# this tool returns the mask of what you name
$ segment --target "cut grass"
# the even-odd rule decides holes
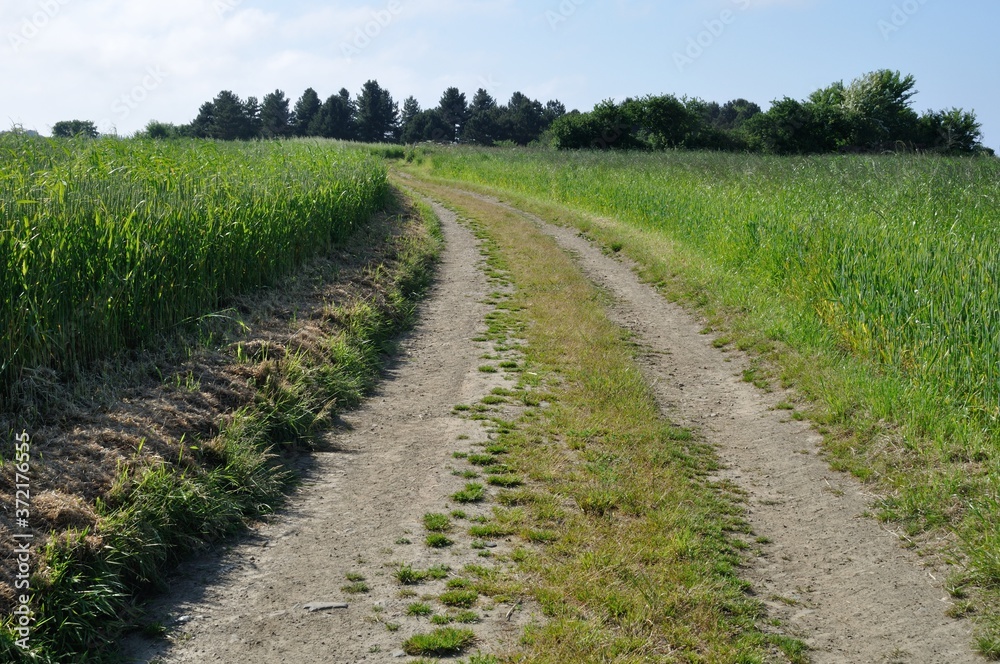
[[[430,622],[436,625],[447,625],[455,623],[464,624],[476,624],[481,622],[481,617],[474,611],[466,610],[451,614],[439,614],[431,617]]]
[[[540,544],[547,544],[555,541],[559,538],[559,534],[557,532],[550,530],[536,530],[530,529],[525,532],[525,539],[530,542]]]
[[[471,464],[478,466],[487,466],[495,462],[496,460],[492,454],[469,454],[466,460]]]
[[[431,566],[427,571],[429,578],[436,580],[441,580],[447,578],[451,570],[449,566],[442,564]]]
[[[427,182],[417,186],[449,202],[474,221],[493,262],[502,263],[517,289],[513,297],[518,333],[526,339],[525,358],[537,382],[551,384],[554,398],[543,413],[516,423],[496,421],[498,444],[508,449],[511,467],[531,468],[532,491],[500,492],[508,504],[523,504],[521,514],[497,516],[497,524],[515,523],[526,541],[550,544],[529,551],[520,547],[512,556],[532,578],[524,587],[540,604],[548,621],[532,629],[522,648],[525,661],[648,661],[668,649],[677,661],[766,661],[775,647],[791,658],[797,643],[757,628],[761,605],[746,595],[747,584],[737,577],[742,558],[730,531],[745,530],[737,497],[704,479],[717,464],[710,450],[663,419],[621,333],[604,315],[601,297],[566,255],[523,218],[478,199]],[[604,510],[565,510],[564,501],[582,502],[599,486],[611,497]],[[612,509],[622,516],[609,520],[605,515]]]
[[[474,611],[467,610],[459,612],[454,615],[454,621],[458,623],[467,624],[474,624],[481,621],[481,617]]]
[[[474,537],[486,539],[493,539],[505,537],[511,535],[515,529],[508,526],[495,523],[488,523],[488,524],[472,526],[469,530],[469,534]]]

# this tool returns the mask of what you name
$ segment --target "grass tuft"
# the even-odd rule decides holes
[[[475,641],[475,634],[470,630],[445,627],[428,634],[416,634],[405,641],[403,645],[404,652],[411,656],[421,656],[444,657],[459,655],[471,646]]]
[[[434,532],[445,532],[450,531],[452,526],[449,518],[447,515],[438,513],[429,513],[424,515],[423,520],[425,528],[429,531]]]
[[[475,590],[458,588],[450,590],[444,593],[439,597],[439,601],[443,604],[451,607],[468,609],[474,604],[478,598],[478,594]]]
[[[341,590],[346,593],[351,594],[364,594],[370,592],[370,588],[366,582],[362,581],[357,581],[341,587]]]
[[[433,612],[433,608],[428,604],[421,602],[416,602],[409,604],[406,610],[406,614],[412,616],[423,617],[430,616]]]
[[[523,485],[524,481],[516,475],[504,474],[498,475],[491,475],[487,478],[487,482],[491,485],[506,488],[515,488]]]
[[[454,544],[453,541],[443,534],[439,533],[431,533],[426,538],[425,542],[428,547],[435,548],[445,548]]]
[[[459,503],[465,504],[481,502],[484,499],[485,493],[483,485],[476,483],[467,483],[464,489],[452,495],[452,499]]]
[[[417,570],[408,564],[403,564],[395,571],[395,576],[398,582],[404,585],[416,585],[426,580],[429,576],[428,571]]]

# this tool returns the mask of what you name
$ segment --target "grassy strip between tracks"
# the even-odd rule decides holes
[[[519,662],[653,662],[696,661],[723,662],[804,661],[804,646],[764,626],[765,615],[739,574],[748,527],[741,517],[740,497],[728,487],[711,482],[707,476],[717,465],[713,453],[691,433],[664,420],[634,361],[633,352],[623,332],[605,317],[603,297],[556,244],[520,216],[442,185],[412,181],[410,185],[452,207],[470,220],[488,246],[493,270],[506,273],[516,290],[508,307],[510,327],[526,340],[523,381],[538,388],[550,406],[512,426],[499,427],[498,445],[505,452],[503,464],[528,478],[526,486],[498,492],[498,518],[518,526],[515,531],[525,544],[516,557],[531,580],[523,584],[543,608],[548,621],[526,632]]]
[[[52,535],[33,563],[30,638],[18,646],[18,616],[8,617],[0,626],[0,662],[118,662],[112,645],[118,636],[143,622],[135,594],[163,584],[168,571],[191,552],[240,532],[246,522],[273,511],[296,478],[284,461],[317,440],[336,412],[357,404],[378,377],[385,354],[391,350],[393,338],[412,322],[415,303],[427,286],[440,245],[439,225],[431,210],[422,206],[417,213],[400,209],[361,228],[345,250],[366,257],[354,272],[359,283],[346,284],[351,295],[322,305],[316,312],[298,311],[301,318],[290,320],[287,343],[276,341],[252,351],[237,338],[218,350],[229,362],[241,365],[255,387],[254,400],[234,413],[222,414],[218,435],[195,446],[181,438],[171,459],[141,454],[142,446],[95,509],[98,517],[95,529]],[[312,320],[308,335],[295,325],[307,319]],[[163,629],[157,625],[145,625],[145,631]],[[346,285],[336,280],[334,291]]]

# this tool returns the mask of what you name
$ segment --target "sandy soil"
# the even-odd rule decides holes
[[[198,559],[180,571],[171,593],[157,600],[152,610],[172,631],[167,643],[134,639],[125,646],[130,661],[263,663],[286,662],[298,664],[400,661],[402,643],[410,634],[432,630],[427,618],[406,617],[406,606],[419,598],[401,598],[393,572],[400,562],[421,568],[447,564],[457,577],[466,564],[491,565],[470,546],[472,540],[458,531],[449,534],[456,544],[441,551],[424,546],[423,514],[453,510],[447,496],[462,488],[466,480],[452,475],[452,455],[488,438],[481,425],[453,414],[455,404],[475,402],[506,381],[502,375],[478,372],[488,346],[470,341],[485,330],[487,284],[476,239],[447,211],[439,207],[447,243],[435,285],[423,307],[418,328],[403,341],[399,362],[391,368],[376,395],[358,410],[345,416],[343,426],[329,436],[330,451],[318,453],[304,485],[281,515],[223,555]],[[484,620],[473,626],[484,652],[498,652],[517,639],[531,616],[527,607],[495,606],[481,599],[477,608]],[[343,592],[347,574],[362,574],[371,591],[355,595]],[[443,593],[444,580],[415,587],[421,597]],[[316,602],[348,606],[310,612],[305,606]],[[490,508],[464,509],[471,517]]]
[[[183,571],[174,591],[157,604],[175,629],[167,645],[134,641],[129,647],[134,661],[201,662],[342,662],[401,661],[400,643],[411,633],[429,630],[426,619],[407,618],[392,573],[394,563],[405,562],[423,567],[443,561],[457,571],[466,563],[483,561],[463,540],[441,554],[423,547],[422,514],[450,509],[446,498],[464,482],[450,473],[451,454],[487,437],[479,425],[454,416],[451,406],[480,398],[503,378],[477,372],[485,347],[469,341],[481,332],[487,289],[475,240],[441,208],[448,245],[436,286],[424,308],[420,327],[406,341],[404,355],[375,397],[345,420],[351,429],[331,434],[332,451],[319,454],[303,489],[293,497],[289,511],[259,529],[255,537],[219,557],[202,559]],[[983,661],[971,651],[970,624],[944,616],[950,601],[934,573],[875,521],[862,517],[871,499],[853,478],[831,471],[821,455],[819,435],[773,407],[789,395],[763,392],[739,379],[747,358],[714,348],[697,320],[639,281],[627,263],[607,257],[571,230],[536,222],[576,257],[587,274],[613,296],[612,319],[633,332],[644,350],[643,365],[668,417],[694,428],[717,448],[726,469],[721,475],[748,491],[748,516],[756,535],[770,540],[746,574],[783,628],[809,643],[815,663],[879,663],[883,662],[960,663]],[[530,607],[507,616],[510,607],[485,605],[485,621],[476,628],[484,652],[501,652],[533,617]],[[371,587],[369,594],[350,596],[341,591],[347,573],[363,574]],[[346,602],[349,608],[309,613],[304,606],[311,602]],[[396,633],[386,629],[385,622],[402,625]],[[420,593],[441,592],[430,585]]]

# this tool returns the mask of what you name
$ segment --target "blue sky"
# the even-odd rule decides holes
[[[977,111],[989,147],[1000,148],[1000,79],[995,31],[1000,22],[1000,3],[992,0],[671,0],[656,2],[641,0],[392,0],[324,2],[315,0],[170,0],[162,3],[114,0],[5,0],[0,7],[0,122],[48,132],[55,121],[74,118],[94,120],[103,131],[135,132],[152,119],[180,123],[192,120],[200,104],[226,88],[244,97],[282,89],[293,101],[309,86],[325,97],[344,87],[356,94],[365,81],[374,77],[400,101],[412,94],[426,107],[435,105],[445,87],[457,86],[469,96],[482,86],[503,102],[516,90],[543,101],[559,99],[572,109],[588,110],[601,99],[669,93],[720,101],[743,96],[766,107],[771,100],[785,96],[801,99],[817,88],[880,68],[896,69],[917,77],[916,110],[956,106]]]

